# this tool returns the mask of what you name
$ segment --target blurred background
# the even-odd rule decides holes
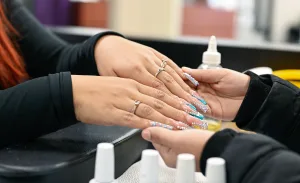
[[[34,15],[44,24],[51,26],[77,26],[82,27],[112,29],[127,35],[139,37],[171,39],[194,37],[205,38],[209,36],[214,35],[221,39],[231,40],[248,43],[259,43],[263,42],[276,43],[287,43],[300,44],[300,1],[296,0],[22,0]]]

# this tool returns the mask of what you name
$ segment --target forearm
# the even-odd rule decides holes
[[[284,146],[268,137],[262,135],[252,134],[240,134],[230,130],[226,130],[217,133],[209,140],[204,149],[200,164],[202,172],[205,172],[205,168],[206,160],[211,157],[221,157],[226,160],[227,178],[227,182],[232,183],[260,182],[269,183],[277,182],[286,183],[294,183],[300,181],[299,175],[300,173],[300,157],[296,154],[288,150]]]
[[[0,98],[2,99],[0,102],[0,147],[8,144],[30,139],[38,136],[42,134],[48,133],[75,123],[76,121],[73,104],[71,75],[68,73],[59,73],[61,74],[50,75],[47,77],[43,77],[35,79],[5,90],[0,91]]]

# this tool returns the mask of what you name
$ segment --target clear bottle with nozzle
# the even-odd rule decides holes
[[[222,68],[221,63],[221,54],[218,52],[217,47],[217,41],[215,36],[211,36],[209,42],[207,51],[204,52],[202,58],[202,64],[197,68],[200,69],[204,70],[211,69],[218,69]],[[218,120],[206,117],[206,121],[208,122],[208,130],[213,131],[219,131],[221,128],[221,120]]]

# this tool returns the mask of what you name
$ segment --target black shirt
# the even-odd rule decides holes
[[[0,3],[4,3],[7,11],[7,15],[12,24],[21,35],[17,43],[20,48],[21,54],[25,61],[27,71],[32,79],[9,89],[0,90],[0,147],[7,144],[36,137],[40,135],[54,131],[77,122],[75,116],[73,102],[71,74],[98,75],[94,54],[94,47],[99,38],[107,34],[117,34],[113,32],[107,32],[96,35],[81,44],[71,45],[65,42],[57,37],[39,23],[26,9],[18,0],[2,0]]]

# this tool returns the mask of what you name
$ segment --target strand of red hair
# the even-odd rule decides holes
[[[13,40],[12,36],[19,36],[18,32],[17,32],[7,18],[5,12],[4,6],[0,1],[0,86],[5,89],[16,85],[28,78],[28,76],[26,72],[24,63],[22,59],[22,58],[17,50],[17,47]]]

